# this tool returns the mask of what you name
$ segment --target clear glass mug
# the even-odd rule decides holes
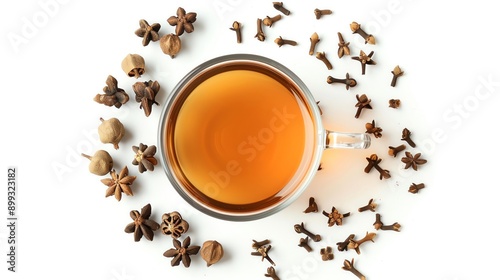
[[[176,85],[163,108],[159,125],[158,144],[161,163],[170,182],[183,199],[200,211],[216,218],[234,221],[245,221],[259,219],[280,211],[297,199],[310,183],[318,169],[323,151],[330,148],[351,148],[362,149],[370,146],[370,136],[364,133],[343,133],[330,131],[323,127],[319,108],[310,91],[297,75],[281,64],[266,57],[248,54],[234,54],[218,57],[203,63],[192,70]]]

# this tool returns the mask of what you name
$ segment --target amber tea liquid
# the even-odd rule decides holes
[[[312,123],[308,109],[294,91],[295,90],[285,79],[252,66],[221,69],[199,78],[202,82],[190,86],[189,93],[178,110],[177,117],[166,132],[167,138],[171,139],[168,150],[175,152],[174,168],[188,190],[197,198],[213,206],[245,211],[269,205],[279,200],[284,188],[292,188],[304,161],[308,156],[308,145],[311,146]]]

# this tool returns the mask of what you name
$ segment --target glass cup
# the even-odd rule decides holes
[[[235,54],[218,57],[203,63],[192,70],[176,85],[163,108],[159,125],[158,145],[160,153],[160,160],[170,182],[183,199],[200,211],[216,218],[234,221],[245,221],[259,219],[280,211],[297,199],[310,183],[318,169],[323,151],[332,148],[349,148],[362,149],[370,146],[370,136],[364,133],[344,133],[327,130],[323,127],[319,108],[310,91],[297,75],[281,64],[266,57],[247,54]]]

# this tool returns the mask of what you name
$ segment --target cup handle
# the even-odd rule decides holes
[[[337,132],[326,130],[326,142],[325,147],[326,149],[335,148],[361,149],[365,149],[369,147],[371,143],[371,137],[366,133],[349,133]]]

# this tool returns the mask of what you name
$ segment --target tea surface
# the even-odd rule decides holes
[[[242,205],[256,203],[273,197],[291,180],[303,160],[305,148],[306,125],[303,116],[308,114],[298,99],[286,86],[272,78],[257,71],[245,70],[231,70],[210,77],[195,88],[185,101],[177,117],[174,133],[174,143],[179,165],[186,179],[201,192],[200,196],[204,195],[219,202],[235,205]]]

